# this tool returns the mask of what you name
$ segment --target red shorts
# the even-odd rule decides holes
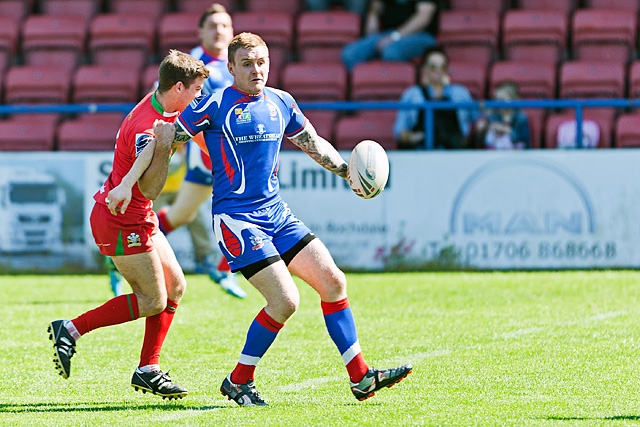
[[[90,216],[90,222],[93,236],[101,254],[108,256],[117,256],[137,254],[154,250],[152,236],[159,232],[157,216],[153,210],[149,210],[146,214],[134,213],[119,214],[116,216],[112,215],[106,205],[95,203]]]

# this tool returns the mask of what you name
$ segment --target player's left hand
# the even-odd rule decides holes
[[[118,206],[120,206],[119,213],[124,214],[131,200],[132,196],[132,192],[131,188],[123,185],[118,185],[110,191],[105,199],[108,208],[112,215],[116,216],[118,213]]]

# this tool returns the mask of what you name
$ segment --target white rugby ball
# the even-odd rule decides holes
[[[348,164],[350,185],[355,194],[362,198],[369,199],[377,196],[383,191],[388,180],[389,174],[389,162],[386,152],[380,144],[372,140],[363,140],[357,144],[351,152]]]

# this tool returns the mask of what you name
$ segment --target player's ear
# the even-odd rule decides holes
[[[176,81],[175,87],[178,93],[185,89],[185,86],[183,82],[182,81],[178,81],[177,83]]]
[[[232,64],[231,65],[231,61],[229,61],[228,63],[227,61],[227,65],[228,71],[229,71],[231,75],[235,77],[235,76]]]

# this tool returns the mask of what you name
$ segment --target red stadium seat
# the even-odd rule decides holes
[[[94,64],[103,65],[117,65],[134,66],[140,69],[147,64],[154,50],[155,22],[150,16],[144,15],[116,14],[98,14],[93,20],[90,26],[90,35],[89,50]]]
[[[366,139],[373,139],[379,143],[387,150],[393,150],[399,148],[393,134],[393,126],[397,112],[394,110],[369,110],[363,111],[351,116],[345,116],[338,119],[335,130],[334,143],[338,150],[352,150],[359,141]]]
[[[628,98],[640,98],[640,60],[636,60],[630,64],[629,69],[628,86]]]
[[[244,2],[246,10],[256,12],[280,12],[287,13],[294,17],[302,10],[301,0],[246,0]]]
[[[40,121],[40,115],[35,114],[33,115],[19,115],[4,120],[0,120],[0,152],[11,151],[50,151],[54,149],[55,137],[55,121],[45,119]]]
[[[64,121],[58,126],[57,133],[57,147],[59,151],[109,151],[114,149],[116,136],[123,119],[123,115],[101,114],[83,115],[81,118]]]
[[[518,0],[516,2],[518,8],[523,9],[548,10],[558,10],[564,12],[568,17],[577,7],[578,0]]]
[[[611,148],[612,117],[606,114],[600,114],[598,111],[590,109],[585,109],[583,117],[586,119],[595,121],[598,125],[600,129],[600,137],[597,148]],[[570,120],[575,120],[575,114],[572,112],[564,112],[560,113],[551,114],[547,117],[545,125],[545,148],[557,148],[557,131],[560,124],[565,121]]]
[[[180,0],[175,2],[178,12],[186,12],[197,13],[201,14],[212,4],[212,0]],[[215,2],[225,6],[228,12],[232,12],[236,10],[235,5],[237,2],[233,0],[216,0]]]
[[[139,99],[139,87],[140,77],[137,67],[126,67],[119,65],[114,66],[98,65],[81,65],[76,71],[72,79],[73,92],[72,99],[74,103],[118,103],[137,102]]]
[[[437,39],[451,60],[461,60],[477,62],[488,66],[496,57],[498,48],[500,23],[499,14],[493,11],[481,10],[455,11],[444,10],[439,13],[439,28]]]
[[[559,84],[559,97],[564,98],[622,98],[625,94],[625,66],[620,63],[583,61],[568,61],[563,63],[560,69]]]
[[[473,98],[477,100],[485,99],[486,95],[486,67],[478,63],[473,62],[455,61],[450,61],[448,68],[448,72],[451,82],[463,85],[468,88]]]
[[[8,66],[12,65],[17,52],[19,31],[18,19],[10,16],[0,16],[0,71],[4,71]]]
[[[157,82],[158,78],[158,74],[159,64],[150,64],[145,68],[141,74],[140,85],[141,97],[150,91],[155,89]]]
[[[0,16],[11,17],[16,19],[20,21],[33,12],[34,0],[0,0]]]
[[[82,62],[85,52],[85,45],[87,33],[87,23],[84,17],[73,14],[71,15],[31,15],[25,19],[22,32],[22,47],[25,63],[29,65],[55,65],[71,71]]]
[[[537,149],[542,147],[542,132],[546,113],[543,108],[524,108],[523,110],[527,116],[530,130],[531,144],[531,148]]]
[[[110,6],[110,12],[122,14],[145,15],[152,17],[156,22],[164,12],[168,10],[169,2],[165,0],[110,0],[106,3]]]
[[[637,14],[640,10],[640,0],[584,0],[586,8],[593,9],[612,9],[623,10],[631,12]]]
[[[556,95],[556,66],[550,63],[530,61],[498,61],[493,64],[490,72],[489,81],[489,93],[492,94],[496,86],[501,83],[507,81],[512,81],[518,85],[521,98],[525,99],[534,98],[553,99]]]
[[[503,54],[506,59],[514,60],[541,61],[550,62],[556,64],[564,60],[566,56],[568,21],[566,13],[556,10],[510,10],[505,13],[502,23],[502,36]]]
[[[616,122],[615,133],[614,146],[620,148],[640,148],[640,113],[629,113],[627,114],[623,114],[618,117]]]
[[[280,81],[280,75],[284,66],[289,60],[290,53],[293,45],[293,37],[294,31],[292,14],[284,12],[265,12],[245,11],[233,13],[233,26],[236,34],[247,31],[258,34],[268,45],[270,58],[270,73],[268,86],[278,86]]]
[[[19,104],[68,103],[69,99],[70,85],[70,76],[68,71],[62,67],[52,66],[37,66],[23,65],[21,66],[13,66],[7,72],[5,78],[5,102],[8,104]]]
[[[331,110],[303,110],[306,117],[314,127],[319,135],[324,138],[333,143],[334,139],[334,130],[335,124],[338,118],[338,112]]]
[[[320,61],[337,62],[342,60],[341,56],[344,45],[358,39],[361,33],[361,15],[344,10],[331,10],[329,11],[306,11],[301,13],[296,20],[297,50],[301,61],[316,62]]]
[[[282,79],[282,88],[293,95],[298,102],[307,101],[344,101],[347,97],[347,90],[348,74],[344,64],[337,62],[321,62],[317,63],[305,62],[299,63],[288,63],[283,70]]]
[[[398,101],[405,89],[416,84],[416,71],[414,63],[398,61],[385,61],[375,60],[356,64],[351,73],[351,100],[389,100]]]
[[[620,62],[627,63],[634,57],[637,32],[637,18],[636,14],[621,10],[579,9],[574,13],[572,21],[572,44],[573,58],[579,60]]]
[[[44,14],[75,14],[83,16],[87,21],[95,15],[100,12],[102,5],[102,0],[41,0],[41,7]]]
[[[201,13],[193,12],[179,12],[175,13],[165,13],[160,20],[158,27],[158,48],[161,56],[167,55],[170,49],[177,49],[188,53],[199,44],[198,27]]]
[[[492,11],[499,14],[505,11],[509,7],[511,2],[508,0],[486,0],[482,1],[472,0],[449,0],[449,9],[452,10],[462,11],[463,10],[485,10]]]

